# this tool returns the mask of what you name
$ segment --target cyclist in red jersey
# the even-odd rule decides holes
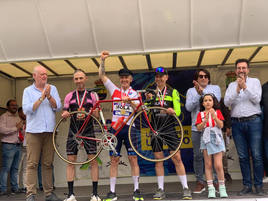
[[[113,100],[120,99],[125,100],[121,102],[113,102],[113,108],[112,127],[111,132],[115,133],[117,128],[121,126],[119,125],[131,114],[133,110],[136,106],[137,102],[133,101],[129,101],[130,98],[136,98],[138,95],[136,91],[132,89],[130,85],[133,79],[131,70],[125,69],[121,69],[119,72],[120,87],[118,87],[105,75],[104,60],[109,56],[109,52],[103,51],[101,54],[101,64],[99,70],[99,76],[102,81],[109,92]],[[107,194],[106,201],[113,201],[117,200],[117,197],[115,191],[116,178],[118,173],[118,166],[120,158],[120,153],[123,141],[125,145],[128,153],[128,157],[130,164],[131,168],[131,172],[134,183],[134,187],[133,200],[143,200],[142,196],[139,189],[139,176],[140,172],[137,160],[137,156],[130,144],[128,137],[128,130],[131,119],[130,119],[118,134],[117,136],[118,143],[115,149],[117,153],[116,157],[111,151],[110,154],[111,158],[110,177],[110,192]]]

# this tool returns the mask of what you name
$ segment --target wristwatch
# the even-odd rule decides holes
[[[44,100],[42,96],[38,99],[41,103],[43,100]]]

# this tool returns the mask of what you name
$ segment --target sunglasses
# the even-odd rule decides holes
[[[164,73],[165,71],[166,70],[162,67],[157,67],[155,70],[156,73]]]
[[[198,75],[198,76],[200,79],[205,78],[207,79],[208,77],[208,75]]]

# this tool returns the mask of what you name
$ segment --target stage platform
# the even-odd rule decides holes
[[[242,180],[233,180],[232,182],[226,183],[227,189],[228,195],[229,193],[229,198],[225,199],[217,198],[211,200],[219,200],[224,201],[228,200],[243,201],[268,201],[268,184],[264,184],[264,190],[267,194],[264,196],[256,196],[254,193],[246,196],[238,196],[237,194],[242,188]],[[182,194],[182,190],[180,182],[166,182],[165,185],[165,189],[167,196],[164,200],[167,201],[174,201],[181,200]],[[118,198],[118,200],[123,201],[132,201],[133,185],[131,184],[118,184],[116,187],[116,191]],[[140,183],[140,189],[144,196],[144,200],[149,201],[153,201],[152,196],[157,187],[157,183]],[[80,186],[75,188],[75,192],[77,201],[89,201],[89,195],[91,191],[91,186]],[[21,194],[16,195],[0,196],[0,201],[25,201],[25,195]],[[99,185],[99,195],[103,199],[109,190],[109,185]],[[67,188],[57,187],[55,193],[63,200],[66,198],[65,193],[67,193]],[[200,201],[207,200],[207,192],[203,192],[202,194],[193,194],[193,200],[198,200]],[[44,197],[43,192],[38,192],[37,201],[41,201],[45,200]],[[193,182],[189,182],[189,186],[192,190],[196,184]]]

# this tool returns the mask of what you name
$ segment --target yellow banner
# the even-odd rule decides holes
[[[152,150],[151,144],[151,140],[150,133],[149,135],[150,129],[148,128],[141,128],[141,142],[142,150],[146,151],[148,150]],[[188,148],[192,148],[191,131],[191,126],[183,126],[184,133],[183,142],[181,148],[181,149]],[[168,149],[168,146],[164,144],[163,149]]]

